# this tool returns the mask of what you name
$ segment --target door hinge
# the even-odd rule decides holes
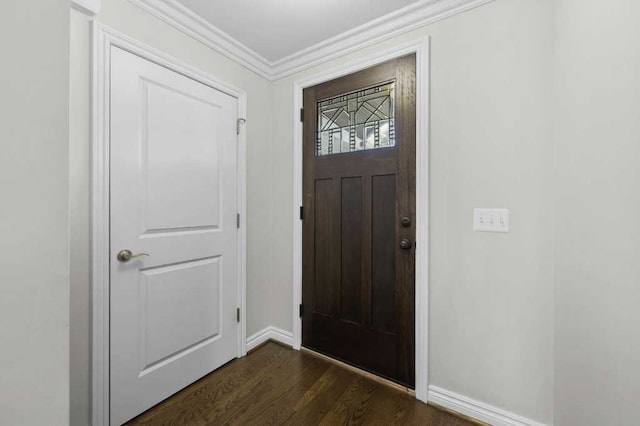
[[[300,220],[304,220],[304,207],[302,206],[300,206],[299,213]]]
[[[236,319],[239,324],[240,322],[240,308],[238,307],[236,311]]]
[[[302,107],[300,110],[300,121],[303,122],[304,122],[304,110]]]
[[[242,124],[246,123],[246,119],[242,118],[238,118],[237,121],[237,135],[241,134],[240,133],[240,128]]]
[[[240,215],[241,214],[237,213],[237,227],[239,230],[240,226]]]
[[[304,312],[303,304],[300,304],[299,307],[299,317],[302,318],[303,318]]]

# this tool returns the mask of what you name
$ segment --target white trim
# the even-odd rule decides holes
[[[270,340],[278,342],[288,346],[292,346],[293,340],[292,333],[273,326],[269,326],[247,338],[246,346],[247,350],[251,350]]]
[[[499,408],[494,407],[490,405],[455,393],[435,386],[429,386],[429,390],[428,394],[430,402],[480,421],[488,423],[495,426],[545,426],[544,424],[523,417]]]
[[[92,143],[92,274],[91,278],[92,298],[92,422],[94,426],[109,425],[109,219],[109,121],[109,76],[111,47],[116,46],[232,96],[238,99],[238,117],[246,118],[247,96],[245,92],[183,62],[106,26],[94,21],[92,25],[93,48],[92,71]],[[246,355],[246,307],[245,303],[246,287],[246,132],[242,126],[238,139],[238,210],[241,216],[241,229],[238,234],[239,256],[238,274],[241,315],[241,325],[238,329],[239,344],[237,351],[238,357]]]
[[[109,308],[109,214],[108,210],[109,204],[109,157],[109,113],[108,102],[109,94],[109,54],[110,46],[107,35],[94,22],[92,29],[93,42],[92,75],[92,114],[91,118],[92,152],[91,182],[92,188],[91,238],[92,250],[91,254],[92,328],[91,342],[92,348],[92,420],[91,424],[97,426],[109,424]]]
[[[294,82],[293,117],[293,160],[294,166],[293,183],[294,188],[293,257],[293,306],[293,349],[299,349],[301,345],[302,326],[297,307],[302,301],[302,222],[299,218],[298,209],[303,204],[302,173],[303,156],[302,147],[302,124],[299,119],[299,111],[303,104],[303,89],[361,70],[392,59],[412,53],[416,53],[416,89],[417,93],[416,114],[416,178],[417,182],[416,199],[416,246],[415,327],[415,364],[416,398],[427,403],[428,391],[428,315],[429,257],[429,85],[430,78],[429,51],[429,37],[422,37],[354,61],[343,67],[331,69]]]
[[[246,337],[247,316],[246,309],[247,243],[247,136],[246,129],[248,120],[247,109],[247,96],[245,92],[240,89],[234,89],[238,91],[238,118],[242,118],[245,120],[238,127],[238,174],[237,178],[238,182],[238,212],[240,215],[238,242],[238,276],[239,284],[238,293],[240,308],[240,326],[238,344],[238,356],[242,357],[247,354]]]
[[[494,1],[495,0],[421,0],[395,11],[278,60],[270,61],[175,0],[129,0],[158,18],[213,49],[269,80],[274,81],[355,51],[365,48],[424,26]]]
[[[71,0],[71,7],[83,13],[90,15],[94,15],[98,14],[101,8],[101,0]]]
[[[161,20],[181,31],[210,48],[224,55],[252,71],[265,78],[270,79],[270,72],[271,66],[269,61],[251,49],[201,17],[175,0],[129,0],[134,4]]]
[[[277,80],[309,68],[384,41],[424,26],[447,18],[488,3],[495,0],[422,0],[383,16],[286,57],[276,61],[272,62],[271,79]]]

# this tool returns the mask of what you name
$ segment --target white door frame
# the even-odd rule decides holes
[[[411,41],[379,51],[341,66],[294,81],[293,118],[293,132],[294,136],[293,157],[294,166],[293,259],[293,349],[300,349],[302,336],[302,323],[299,313],[299,306],[302,302],[302,222],[299,218],[299,209],[303,204],[303,129],[303,125],[300,121],[300,110],[303,105],[303,89],[349,74],[365,69],[386,61],[412,53],[416,53],[416,183],[416,242],[415,331],[415,384],[416,398],[427,403],[428,387],[428,316],[429,276],[429,132],[430,121],[429,102],[430,62],[429,37],[422,37]]]
[[[110,52],[113,45],[236,98],[238,102],[238,118],[246,119],[247,96],[245,92],[162,52],[94,21],[92,25],[93,48],[92,67],[92,131],[91,135],[92,157],[92,214],[91,236],[92,344],[92,424],[96,426],[109,425],[109,322],[109,264],[110,252],[109,213],[110,151],[109,147],[110,97]],[[240,215],[240,231],[238,235],[238,250],[239,262],[238,275],[239,285],[238,294],[241,312],[237,351],[238,357],[246,355],[246,134],[244,126],[239,126],[238,145],[238,209]]]

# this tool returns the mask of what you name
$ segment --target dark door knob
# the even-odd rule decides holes
[[[400,242],[400,248],[404,250],[410,249],[411,247],[411,241],[408,239],[402,239]]]
[[[403,227],[407,227],[411,226],[411,219],[408,217],[403,217],[400,222],[402,226]]]

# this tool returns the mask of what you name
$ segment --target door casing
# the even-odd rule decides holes
[[[110,52],[112,47],[118,47],[238,99],[238,117],[246,119],[247,96],[245,92],[162,52],[97,22],[92,21],[93,46],[92,63],[92,123],[91,138],[92,156],[91,185],[92,189],[91,210],[91,273],[92,307],[91,311],[92,383],[92,424],[98,426],[109,425],[109,321],[109,238],[109,224],[110,220],[109,203],[110,162],[109,137],[110,110],[109,106],[110,92],[109,80],[110,72]],[[238,234],[238,298],[241,309],[237,357],[246,356],[246,145],[246,134],[244,126],[238,126],[238,212],[240,216],[240,228]]]
[[[294,81],[293,136],[294,189],[293,198],[293,275],[292,280],[293,348],[300,350],[302,338],[302,325],[299,313],[299,307],[302,302],[302,222],[299,216],[299,210],[303,203],[303,124],[300,120],[300,110],[303,104],[303,89],[314,86],[412,53],[416,53],[416,241],[415,322],[415,390],[416,398],[424,402],[428,402],[428,307],[429,279],[429,132],[430,128],[429,95],[430,74],[429,37],[423,37],[379,51],[341,66]]]

